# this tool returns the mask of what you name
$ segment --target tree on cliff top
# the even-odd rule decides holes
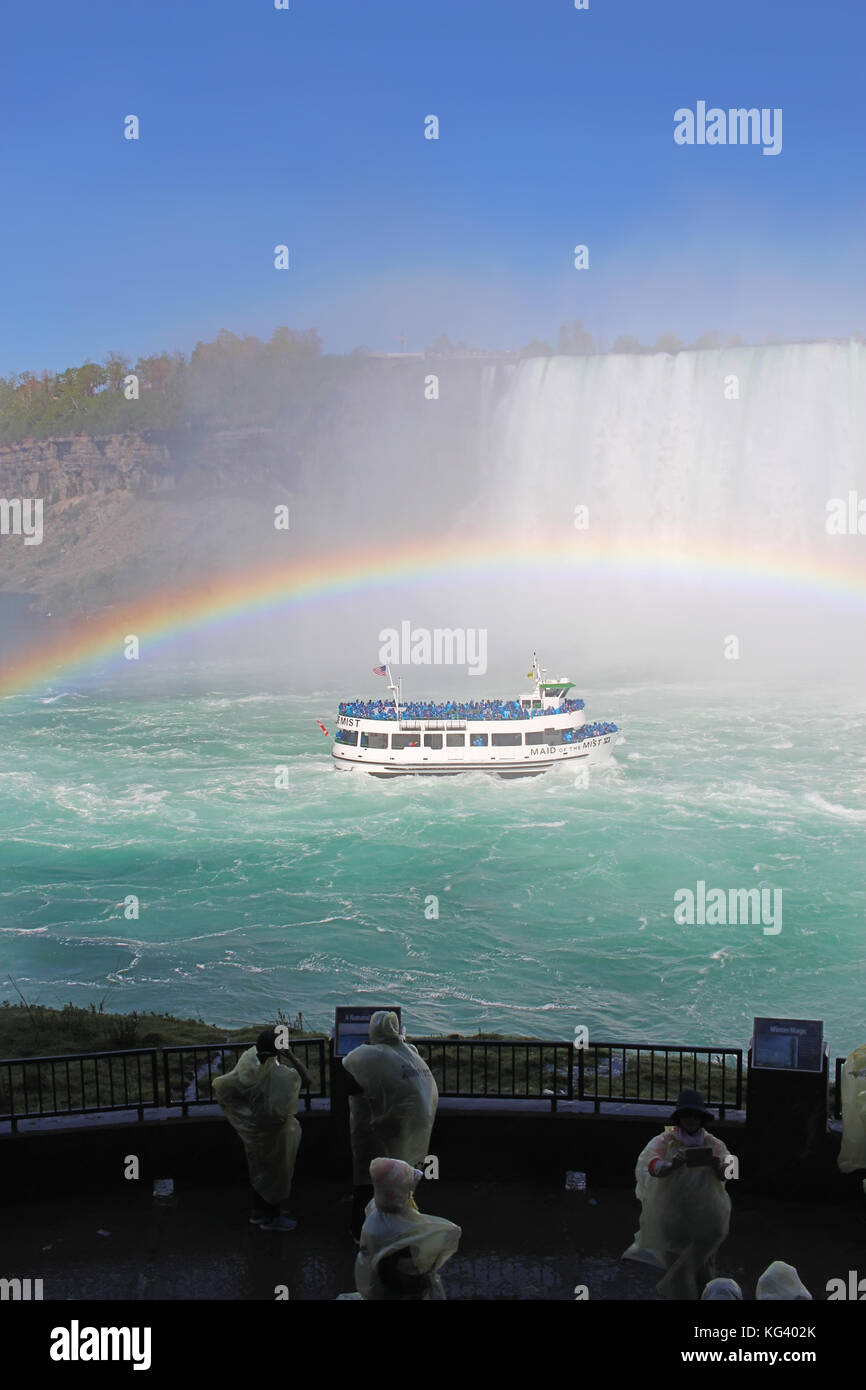
[[[614,341],[611,352],[615,354],[641,354],[644,350],[639,340],[632,335],[628,334],[620,334]]]
[[[575,319],[570,330],[566,322],[561,325],[559,331],[557,347],[557,353],[561,355],[591,355],[594,351],[594,344],[592,334],[585,330],[580,319]]]
[[[519,350],[519,356],[523,358],[542,356],[554,356],[552,346],[534,336],[533,339],[525,346]]]

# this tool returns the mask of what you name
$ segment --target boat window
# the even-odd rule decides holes
[[[494,733],[492,736],[492,744],[494,747],[519,746],[521,743],[521,734],[518,732],[508,732],[506,733]]]
[[[537,745],[545,742],[545,736],[543,730],[533,730],[525,733],[525,741],[526,745]]]
[[[443,734],[425,734],[424,739],[424,746],[428,748],[437,749],[442,749],[443,745]]]
[[[386,733],[372,732],[362,732],[360,742],[362,748],[382,749],[386,749],[388,745],[388,737]]]
[[[474,733],[471,736],[471,747],[488,747],[488,734]]]
[[[358,731],[353,729],[341,728],[337,731],[336,738],[336,742],[342,744],[357,746],[358,742]]]
[[[547,744],[554,745],[560,745],[565,741],[564,736],[566,730],[549,728],[544,730],[544,740]]]
[[[461,733],[446,733],[446,747],[465,748],[465,734]]]
[[[417,748],[421,746],[420,738],[420,734],[416,732],[401,734],[393,734],[391,737],[391,745],[392,749]]]

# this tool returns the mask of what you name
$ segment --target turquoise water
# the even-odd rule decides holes
[[[729,695],[724,689],[644,687],[584,692],[594,717],[616,719],[626,736],[613,765],[581,789],[565,767],[531,780],[503,781],[483,776],[388,781],[334,774],[316,716],[332,729],[339,691],[308,697],[230,686],[131,697],[70,691],[6,699],[2,705],[2,804],[0,808],[0,998],[18,999],[9,974],[30,1001],[169,1011],[229,1026],[300,1009],[309,1025],[328,1026],[335,1005],[352,1001],[402,1003],[410,1032],[498,1030],[567,1038],[582,1023],[594,1038],[744,1045],[755,1014],[821,1017],[834,1053],[864,1042],[866,712],[857,695]],[[709,887],[782,889],[782,931],[768,936],[759,924],[686,926],[674,922],[674,893],[702,879]],[[141,898],[139,920],[125,920],[123,902],[130,893]],[[275,768],[289,766],[288,790],[275,789]]]

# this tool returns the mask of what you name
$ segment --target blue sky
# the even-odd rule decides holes
[[[838,336],[865,330],[866,119],[862,103],[866,7],[830,0],[732,0],[715,6],[639,0],[591,0],[588,12],[575,11],[572,0],[292,0],[287,12],[264,0],[149,0],[144,3],[18,3],[5,14],[0,96],[2,219],[0,372],[55,369],[116,349],[131,354],[189,348],[221,329],[269,335],[277,324],[319,328],[327,350],[373,349],[421,348],[441,331],[476,345],[518,347],[536,334],[554,342],[559,322],[578,317],[609,344],[620,331],[651,341],[667,330],[689,341],[709,328],[754,339]],[[783,108],[783,149],[775,158],[753,146],[685,147],[673,143],[674,110],[702,101],[719,106]],[[571,249],[579,242],[590,246],[590,269],[574,270]],[[273,246],[290,245],[291,270],[273,269]],[[123,140],[123,117],[140,116],[141,140]],[[424,116],[440,120],[440,140],[424,140]]]

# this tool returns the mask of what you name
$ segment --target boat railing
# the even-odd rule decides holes
[[[464,731],[467,727],[467,722],[463,719],[458,718],[450,719],[432,718],[408,719],[400,718],[399,725],[400,731]]]

